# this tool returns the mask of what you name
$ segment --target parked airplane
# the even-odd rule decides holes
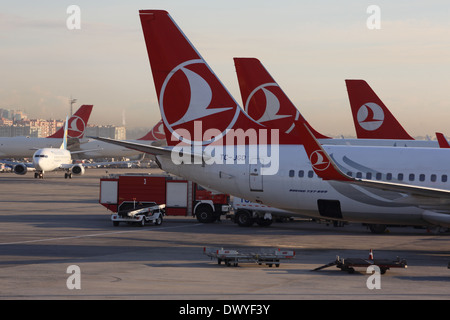
[[[358,134],[358,139],[331,139],[317,132],[308,124],[309,128],[322,145],[353,145],[429,147],[439,147],[436,141],[415,140],[410,137],[392,114],[364,80],[346,80],[347,89],[353,112],[355,126],[359,127]],[[255,58],[234,58],[235,66],[244,107],[245,111],[255,120],[269,127],[278,128],[287,132],[292,131],[295,122],[303,118],[295,106],[259,60]],[[372,109],[377,111],[377,116],[374,115]],[[367,132],[364,136],[359,133],[363,131]],[[362,125],[356,120],[360,117]],[[368,130],[376,127],[380,126],[375,130]],[[374,121],[368,121],[370,117]]]
[[[3,162],[14,167],[13,171],[17,174],[24,175],[29,170],[35,171],[34,176],[36,178],[43,178],[45,171],[53,171],[57,169],[65,169],[65,178],[72,178],[72,173],[78,175],[84,174],[84,168],[85,164],[72,164],[71,152],[67,149],[68,125],[70,122],[67,116],[63,130],[64,132],[63,141],[59,148],[42,148],[37,150],[33,155],[31,164],[6,161]]]
[[[25,158],[32,157],[36,150],[44,148],[59,148],[61,145],[64,133],[64,125],[55,133],[45,138],[27,137],[0,137],[0,159],[11,158]],[[93,107],[93,105],[82,105],[75,114],[72,115],[69,120],[68,133],[69,143],[71,139],[82,139]]]
[[[155,155],[162,169],[216,190],[306,216],[336,220],[374,224],[429,225],[450,226],[450,182],[448,178],[450,150],[434,148],[404,148],[319,145],[304,121],[298,120],[291,132],[268,128],[251,119],[238,105],[207,64],[166,11],[156,10],[141,10],[140,17],[165,131],[169,148],[156,147],[102,138],[101,140]]]

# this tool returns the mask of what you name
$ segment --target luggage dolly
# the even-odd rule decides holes
[[[258,253],[254,252],[239,252],[236,250],[228,250],[221,248],[205,248],[203,249],[203,253],[213,259],[213,258],[217,259],[219,266],[223,261],[226,266],[230,266],[232,265],[236,267],[238,266],[239,262],[250,262],[257,263],[260,265],[265,264],[270,267],[274,265],[279,268],[280,264],[280,260],[291,259],[295,257],[295,252],[293,251],[277,249],[270,252],[262,252]]]
[[[351,274],[355,272],[355,268],[359,267],[367,269],[370,266],[376,266],[380,268],[380,273],[384,275],[388,269],[393,268],[407,268],[407,263],[405,259],[401,259],[397,257],[397,260],[379,259],[373,259],[373,255],[372,250],[370,250],[369,259],[353,258],[341,259],[337,255],[335,261],[320,267],[314,269],[311,271],[316,271],[333,266],[335,266],[343,271],[346,271]]]

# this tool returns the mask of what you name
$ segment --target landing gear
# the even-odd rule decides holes
[[[35,180],[36,178],[43,179],[43,172],[35,172],[34,175]]]
[[[69,178],[70,180],[72,177],[72,173],[71,172],[67,173],[66,171],[65,175],[65,179]]]

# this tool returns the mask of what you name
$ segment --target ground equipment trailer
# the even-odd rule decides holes
[[[132,209],[147,207],[155,205],[165,205],[165,215],[170,216],[195,216],[200,222],[207,223],[219,220],[221,215],[228,213],[230,209],[229,200],[229,195],[208,190],[191,181],[178,178],[171,175],[163,174],[112,174],[100,179],[100,189],[99,202],[109,210],[115,213]]]
[[[150,206],[140,208],[140,206],[134,209],[120,211],[110,216],[114,226],[118,226],[120,222],[135,223],[143,227],[147,222],[151,222],[155,225],[161,225],[163,221],[164,211],[165,205],[159,205],[155,204]]]
[[[336,260],[325,265],[314,269],[311,271],[316,271],[333,266],[335,266],[343,271],[350,273],[354,273],[356,268],[362,268],[366,269],[371,266],[376,266],[380,269],[380,273],[383,274],[388,270],[392,268],[407,268],[407,260],[398,258],[396,260],[382,259],[374,259],[371,251],[369,259],[355,258],[350,258],[342,259],[338,256],[336,256]]]
[[[213,258],[217,259],[219,265],[223,262],[227,266],[233,266],[237,267],[239,263],[251,262],[256,263],[260,265],[265,264],[271,267],[274,265],[279,268],[280,264],[280,260],[293,259],[295,255],[295,251],[277,249],[268,251],[257,251],[239,250],[241,251],[219,248],[205,248],[203,249],[203,253],[213,259]]]

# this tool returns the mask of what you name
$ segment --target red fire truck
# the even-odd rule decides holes
[[[229,205],[230,197],[229,195],[208,190],[191,181],[181,179],[170,175],[160,174],[112,174],[100,179],[100,189],[99,202],[109,210],[115,213],[140,207],[159,205],[165,205],[165,215],[184,216],[195,216],[201,223],[209,223],[218,220],[220,216],[229,212],[231,206]]]

